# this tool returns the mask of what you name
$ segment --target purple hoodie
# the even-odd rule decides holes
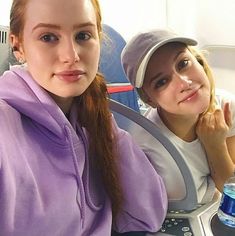
[[[0,235],[9,236],[100,236],[107,236],[111,234],[112,221],[111,204],[96,173],[90,171],[87,155],[87,145],[86,130],[76,122],[77,114],[76,103],[72,108],[69,121],[47,92],[38,85],[24,68],[14,66],[11,70],[4,73],[0,78],[0,220]],[[118,137],[118,146],[121,154],[119,163],[125,200],[123,208],[115,223],[115,230],[120,232],[135,231],[158,231],[166,215],[167,205],[166,191],[161,178],[156,172],[144,154],[132,140],[127,132],[118,128],[114,121],[114,130]]]

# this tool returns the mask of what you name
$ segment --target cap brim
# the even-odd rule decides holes
[[[135,87],[138,88],[142,87],[144,79],[146,68],[148,64],[149,60],[154,52],[159,48],[164,45],[171,42],[176,42],[183,43],[190,46],[194,46],[197,45],[197,41],[193,39],[184,37],[179,37],[175,36],[177,37],[167,39],[160,42],[154,45],[147,53],[141,62],[139,66],[136,74]]]

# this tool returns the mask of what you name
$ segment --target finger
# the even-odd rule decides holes
[[[223,110],[219,109],[215,110],[214,114],[215,124],[218,126],[222,125],[220,124],[225,124],[225,121],[224,114]]]
[[[205,114],[202,118],[201,123],[201,128],[202,126],[204,130],[209,129],[209,130],[214,129],[215,125],[215,120],[214,113],[209,113]]]
[[[227,102],[226,102],[223,108],[224,117],[225,121],[229,128],[230,127],[232,126],[232,116],[230,106],[231,105]]]

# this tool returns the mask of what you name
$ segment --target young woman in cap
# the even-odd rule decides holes
[[[138,34],[129,41],[122,53],[122,63],[127,76],[131,83],[136,87],[141,99],[150,106],[145,116],[155,123],[162,131],[174,144],[182,154],[192,173],[197,189],[199,203],[204,203],[211,200],[217,187],[221,192],[224,182],[234,173],[235,155],[235,97],[227,92],[223,91],[215,90],[212,73],[206,60],[202,54],[194,47],[198,43],[194,40],[189,38],[179,36],[170,30],[164,29],[150,31]],[[149,157],[151,161],[162,176],[165,182],[169,198],[176,199],[184,198],[185,192],[183,188],[182,178],[175,176],[171,171],[176,168],[175,163],[164,163],[164,159],[170,158],[168,153],[158,145],[154,147],[148,144],[148,140],[144,137],[139,135],[134,136]],[[181,184],[176,184],[177,178]]]
[[[98,71],[100,52],[100,42],[102,34],[100,9],[98,0],[13,0],[10,17],[10,37],[14,54],[22,66],[13,66],[10,71],[6,71],[0,79],[0,235],[12,236],[110,236],[112,227],[118,232],[135,231],[148,231],[155,232],[160,228],[166,214],[167,206],[166,192],[162,179],[154,170],[148,159],[142,151],[125,131],[118,128],[110,112],[105,81]]]

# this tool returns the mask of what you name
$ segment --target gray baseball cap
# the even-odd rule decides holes
[[[197,41],[193,39],[187,37],[183,37],[178,35],[174,32],[170,30],[166,29],[159,29],[140,33],[136,35],[127,43],[122,52],[121,57],[122,65],[125,73],[128,79],[133,86],[139,89],[143,84],[146,68],[150,59],[152,55],[157,49],[166,44],[170,42],[178,42],[183,43],[187,45],[193,46],[197,45]]]

